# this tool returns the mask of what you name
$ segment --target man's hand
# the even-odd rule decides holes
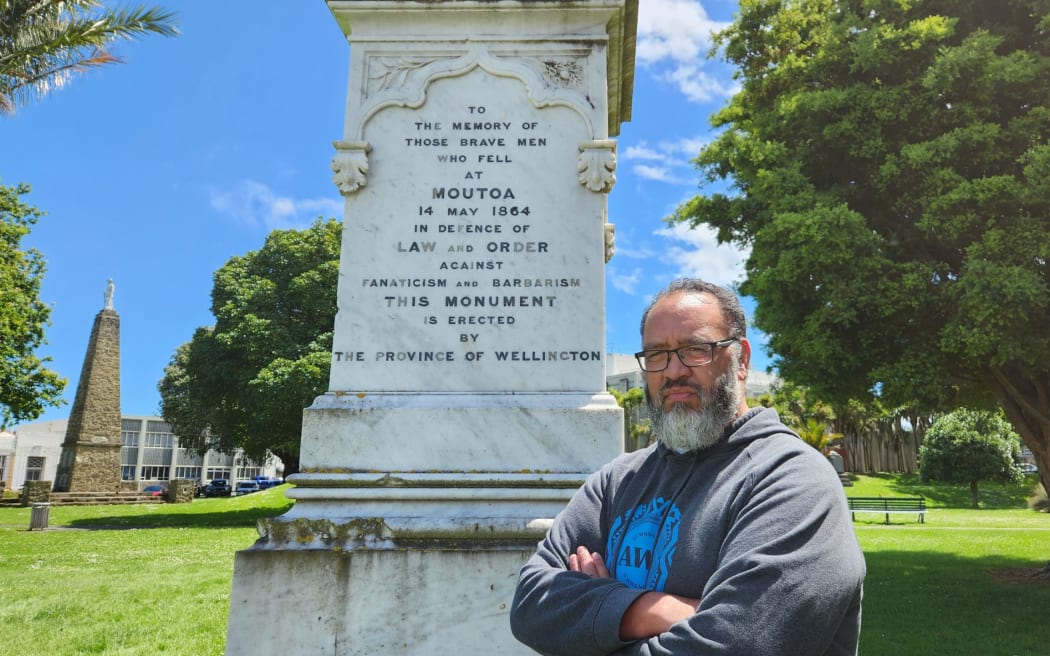
[[[672,625],[695,614],[699,599],[657,592],[647,592],[639,597],[628,608],[621,620],[620,627],[620,639],[630,641],[652,637],[669,630]],[[574,554],[568,555],[569,570],[583,573],[593,578],[611,578],[601,554],[593,552],[580,545]]]
[[[580,572],[586,574],[592,578],[610,578],[610,574],[604,563],[602,556],[596,552],[592,553],[585,547],[579,546],[574,554],[570,554],[568,559],[569,569],[575,572]]]

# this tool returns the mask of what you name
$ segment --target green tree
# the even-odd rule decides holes
[[[32,191],[28,185],[20,184],[13,187],[0,185],[0,427],[38,418],[46,406],[57,406],[63,403],[60,396],[67,381],[47,368],[50,358],[39,358],[33,354],[45,342],[44,329],[49,324],[50,308],[38,298],[46,266],[42,256],[36,249],[22,249],[21,241],[43,213],[39,210],[22,202],[20,197]]]
[[[32,97],[42,96],[67,84],[74,73],[81,73],[91,68],[123,61],[109,52],[109,46],[118,39],[132,39],[151,32],[171,37],[178,34],[174,21],[174,13],[155,8],[104,8],[102,0],[0,0],[0,114],[12,113]]]
[[[270,233],[262,249],[231,259],[215,273],[211,309],[216,318],[215,326],[198,328],[190,341],[177,349],[158,385],[161,397],[161,413],[181,442],[201,452],[210,448],[229,451],[239,447],[258,462],[270,452],[282,459],[287,474],[298,470],[303,409],[327,389],[335,312],[341,229],[339,221],[319,219],[307,230],[280,230]]]
[[[1050,2],[1046,0],[742,0],[736,19],[717,39],[723,53],[735,67],[741,89],[712,120],[721,133],[695,160],[711,191],[684,203],[670,220],[716,227],[720,240],[750,247],[742,292],[756,299],[755,325],[767,334],[780,376],[807,386],[834,406],[878,396],[885,407],[907,407],[922,415],[950,407],[1000,405],[1041,465],[1044,486],[1050,474],[1050,290],[1046,257],[1050,252]]]
[[[1020,439],[1005,419],[991,412],[959,409],[937,419],[928,431],[919,453],[919,474],[924,482],[933,480],[970,485],[972,508],[978,508],[978,481],[1006,483],[1021,481],[1022,475],[1015,463],[1020,460]]]
[[[839,433],[834,433],[829,430],[828,424],[812,418],[806,420],[803,424],[793,427],[802,440],[823,454],[830,443],[835,440],[844,437]]]
[[[763,400],[762,404],[775,408],[782,419],[786,424],[793,428],[803,427],[809,422],[826,425],[835,418],[835,414],[831,406],[821,400],[809,389],[789,381],[782,380],[773,385],[767,398]]]
[[[608,389],[624,412],[624,428],[626,439],[625,450],[631,451],[646,447],[650,444],[651,436],[651,419],[642,416],[642,412],[646,404],[644,390],[640,388],[632,388],[625,392],[621,392],[615,388]]]

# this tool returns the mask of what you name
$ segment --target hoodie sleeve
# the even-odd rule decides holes
[[[841,486],[830,467],[816,451],[797,441],[763,463],[749,462],[750,472],[725,510],[726,533],[713,575],[704,583],[701,603],[694,616],[673,626],[669,632],[625,646],[616,655],[647,656],[685,654],[732,656],[791,654],[795,656],[843,656],[855,654],[860,627],[860,607],[865,566]]]
[[[596,656],[609,654],[629,644],[619,639],[619,626],[623,613],[644,590],[631,589],[614,579],[595,578],[568,570],[568,557],[581,544],[593,552],[604,553],[604,544],[601,530],[602,492],[608,473],[608,468],[591,475],[565,508],[555,519],[545,538],[539,543],[537,551],[521,569],[510,615],[511,630],[517,639],[542,654],[553,656]]]

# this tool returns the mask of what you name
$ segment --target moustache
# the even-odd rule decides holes
[[[661,395],[669,389],[672,388],[680,388],[684,387],[694,390],[699,396],[704,392],[703,388],[699,385],[687,379],[683,378],[682,379],[668,380],[661,385],[660,390]]]

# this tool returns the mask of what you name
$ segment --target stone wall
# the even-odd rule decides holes
[[[87,445],[81,444],[76,447],[75,460],[70,479],[68,492],[119,492],[122,488],[122,483],[120,479],[120,459],[121,451],[120,447],[106,444],[102,445]]]
[[[169,482],[168,489],[165,495],[165,501],[172,503],[192,503],[196,484],[194,480],[182,479],[174,479]]]
[[[52,485],[52,481],[26,481],[22,490],[21,503],[22,506],[28,506],[38,502],[48,502],[50,499],[50,494]]]

